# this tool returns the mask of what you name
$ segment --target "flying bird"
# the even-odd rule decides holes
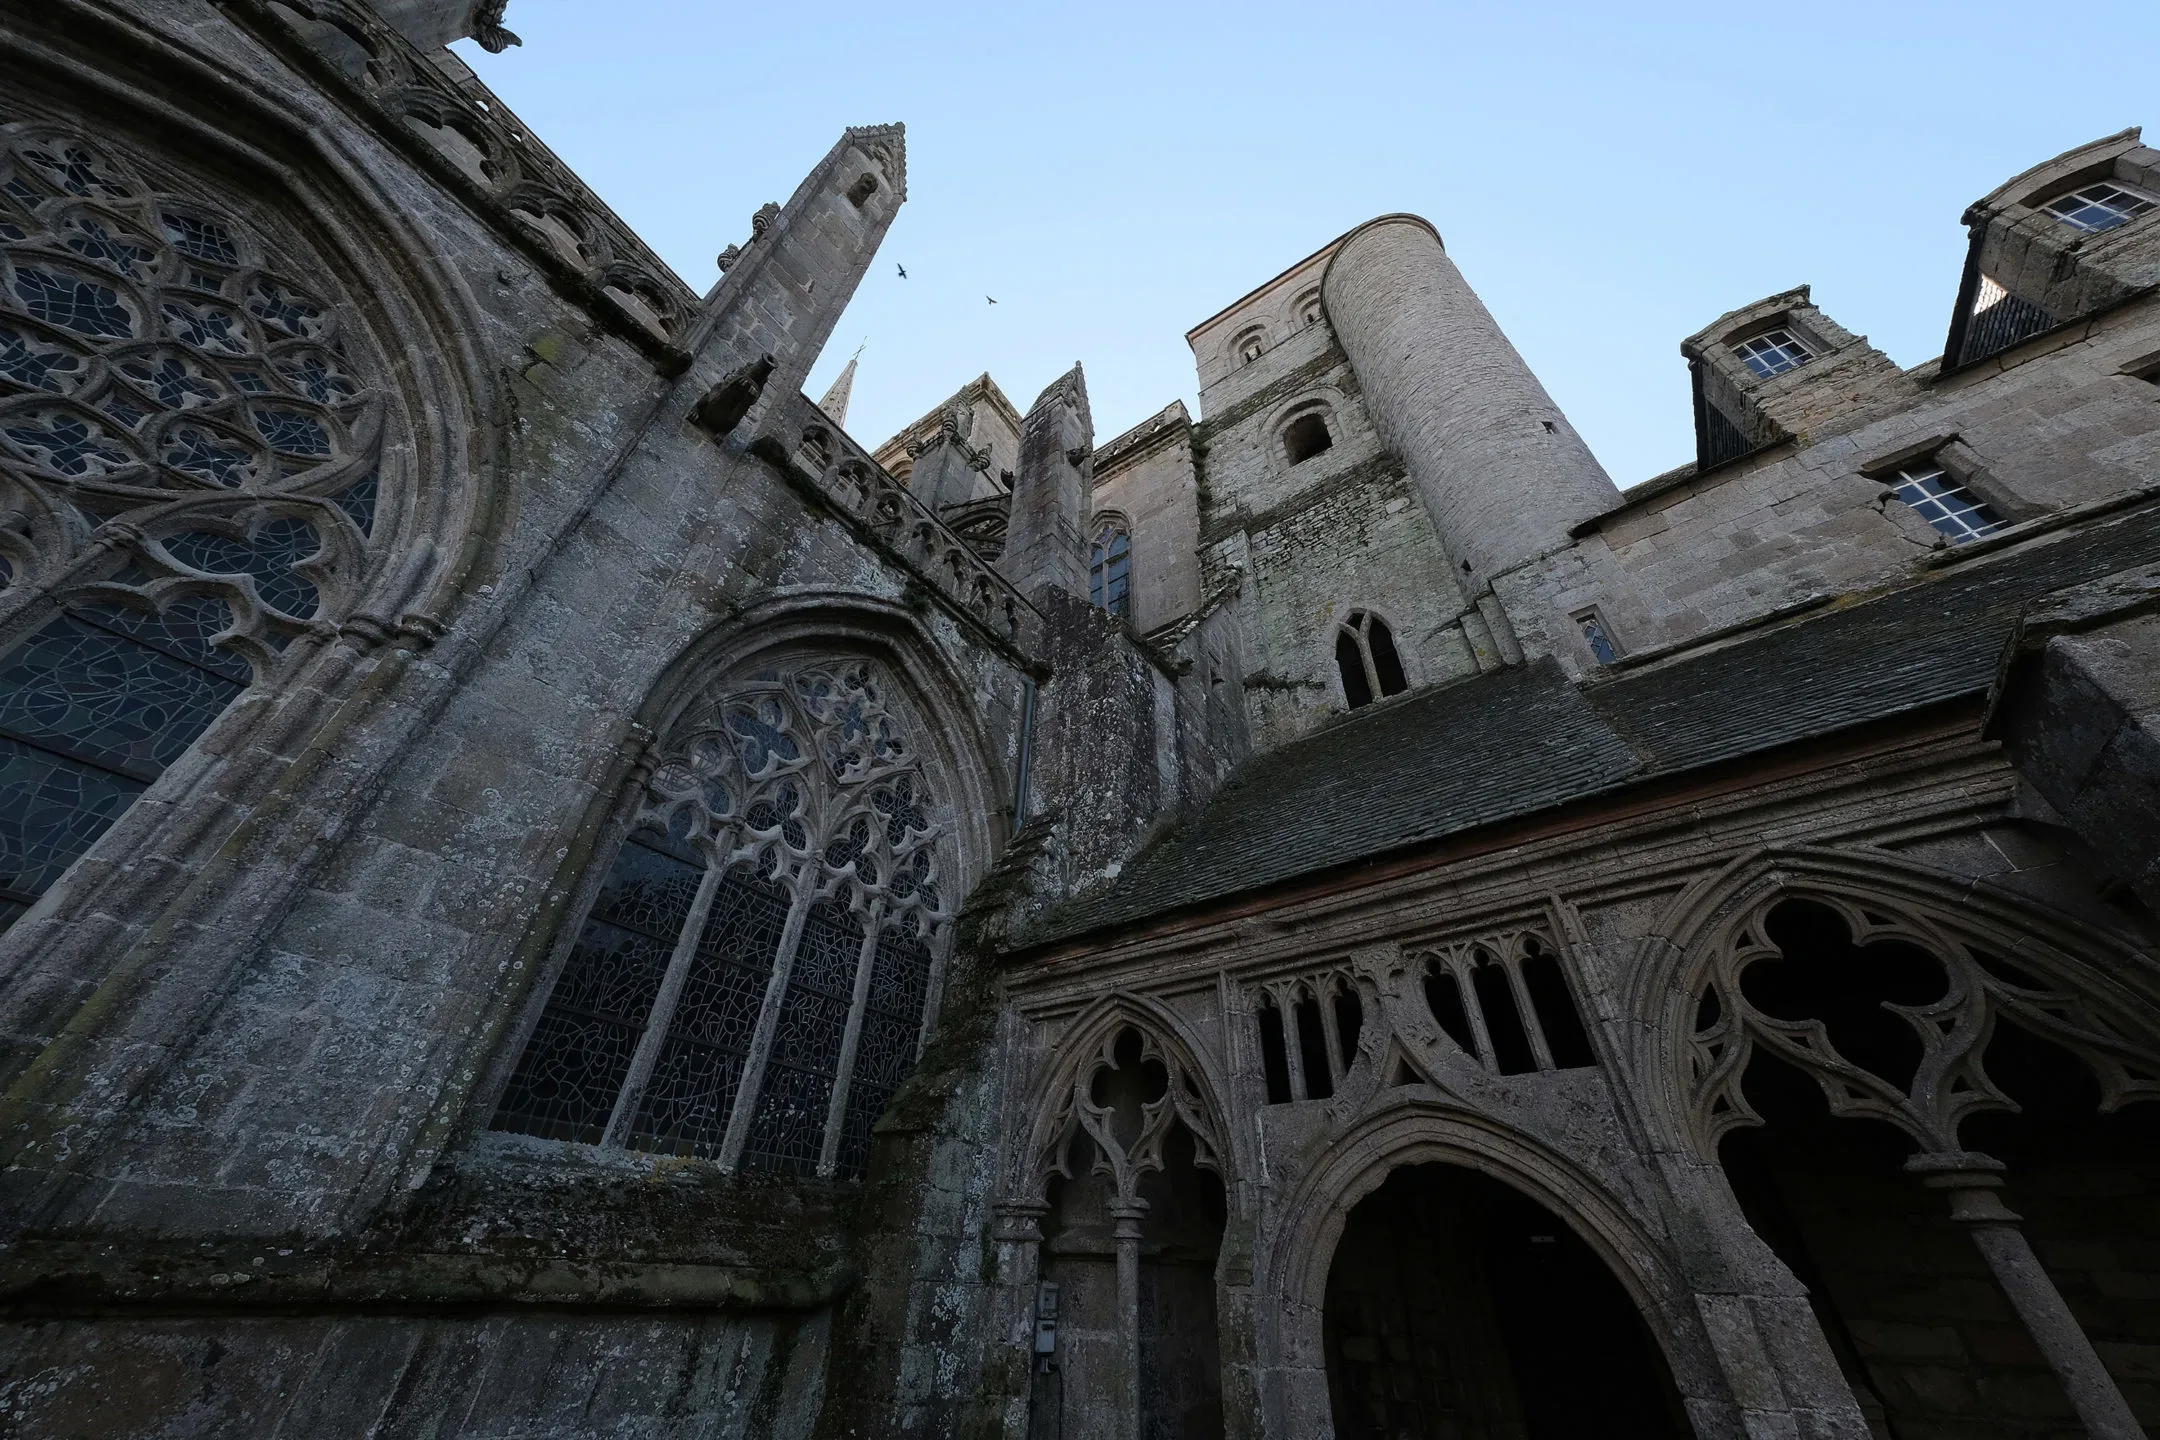
[[[896,266],[899,278],[908,278],[908,274],[903,265],[899,265],[896,261]]]
[[[988,304],[995,305],[999,302],[993,297],[988,297],[986,294],[986,300]]]

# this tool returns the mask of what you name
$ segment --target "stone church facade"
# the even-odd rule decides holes
[[[0,20],[0,451],[0,1431],[27,1436],[1851,1437],[2142,1437],[2160,1416],[2160,156],[2130,130],[2043,162],[1973,204],[1942,357],[1905,371],[1793,290],[1732,311],[1687,339],[1697,459],[1622,492],[1605,473],[1417,216],[1379,216],[1190,330],[1201,395],[1098,442],[1079,365],[1022,409],[987,374],[878,447],[846,432],[849,375],[818,404],[801,387],[907,192],[902,128],[857,127],[729,244],[713,291],[694,294],[443,46],[513,44],[499,3],[388,0],[46,0]]]

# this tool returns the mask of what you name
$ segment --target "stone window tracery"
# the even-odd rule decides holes
[[[1264,1084],[1269,1104],[1330,1098],[1342,1083],[1357,1056],[1365,1009],[1359,990],[1347,972],[1333,971],[1317,976],[1264,983],[1256,1015]]]
[[[1388,625],[1380,617],[1364,610],[1354,610],[1336,630],[1335,654],[1346,703],[1353,710],[1378,699],[1403,693],[1410,687]]]
[[[1523,929],[1454,943],[1423,956],[1425,998],[1435,1022],[1467,1054],[1501,1075],[1589,1067],[1597,1062],[1555,947],[1547,934]]]
[[[2098,1082],[2105,1111],[2138,1100],[2160,1099],[2160,1035],[2103,1005],[2066,976],[2042,966],[2029,946],[2013,961],[2014,937],[1994,941],[1833,895],[1772,896],[1755,906],[1718,948],[1696,1000],[1685,1073],[1689,1114],[1699,1143],[1712,1154],[1724,1132],[1762,1121],[1741,1085],[1751,1059],[1760,1051],[1793,1067],[1819,1085],[1833,1114],[1884,1121],[1907,1134],[1928,1154],[1960,1151],[1959,1124],[1973,1112],[2018,1108],[1986,1072],[1986,1052],[1999,1025],[2012,1024],[2060,1047],[2084,1063]]]
[[[335,287],[276,230],[236,213],[185,176],[58,123],[0,122],[0,928],[14,921],[250,685],[282,673],[298,637],[327,635],[356,592],[376,511],[385,401],[368,380],[380,367],[364,338],[341,323]]]
[[[1114,615],[1129,618],[1131,613],[1131,539],[1129,527],[1121,516],[1106,515],[1098,518],[1090,554],[1090,603]]]
[[[889,680],[869,660],[818,658],[775,665],[729,687],[681,726],[644,784],[635,821],[605,880],[496,1112],[494,1128],[595,1145],[715,1159],[722,1167],[827,1175],[858,1175],[868,1155],[871,1126],[914,1059],[929,1015],[935,965],[950,926],[937,799],[907,726],[890,704]]]

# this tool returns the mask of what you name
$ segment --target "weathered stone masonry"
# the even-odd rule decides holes
[[[57,0],[0,18],[0,439],[0,1417],[20,1435],[577,1436],[2141,1436],[2160,1423],[2156,697],[2160,493],[2160,158],[2129,131],[2040,164],[1973,205],[1942,358],[1903,371],[1793,289],[1732,310],[1689,338],[1697,459],[1621,492],[1542,391],[1422,219],[1386,215],[1325,246],[1190,330],[1201,394],[1099,444],[1078,365],[1022,414],[986,374],[882,446],[845,431],[850,377],[817,406],[800,388],[907,192],[901,127],[856,127],[728,245],[714,290],[694,295],[442,45],[513,45],[500,3]]]

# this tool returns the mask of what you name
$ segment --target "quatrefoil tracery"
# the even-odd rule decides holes
[[[1110,1176],[1116,1203],[1134,1204],[1143,1177],[1166,1169],[1166,1146],[1173,1130],[1181,1125],[1193,1141],[1193,1165],[1225,1175],[1219,1138],[1205,1106],[1196,1077],[1152,1035],[1134,1026],[1114,1028],[1077,1068],[1034,1164],[1034,1180],[1038,1195],[1054,1175],[1074,1180],[1075,1140],[1085,1135],[1092,1158],[1088,1172]],[[1160,1072],[1161,1091],[1151,1097],[1143,1087],[1135,1104],[1121,1105],[1113,1089],[1118,1080],[1147,1087],[1150,1068]],[[1097,1092],[1113,1090],[1107,1102]]]
[[[713,865],[747,867],[790,888],[807,885],[814,898],[840,903],[869,923],[914,929],[928,939],[949,923],[950,910],[941,888],[937,856],[947,828],[931,819],[936,801],[885,700],[886,681],[866,661],[787,668],[739,684],[683,726],[653,771],[639,823],[664,830],[703,851]]]
[[[1808,963],[1772,940],[1767,922],[1789,895],[1767,896],[1730,928],[1697,995],[1692,1032],[1685,1043],[1687,1107],[1692,1129],[1707,1154],[1730,1129],[1765,1123],[1743,1092],[1743,1079],[1757,1047],[1797,1068],[1818,1084],[1835,1116],[1873,1118],[1897,1127],[1931,1154],[1959,1151],[1958,1127],[1971,1113],[2021,1108],[1986,1071],[1985,1055],[1998,1023],[2011,1022],[2078,1056],[2099,1083],[2104,1110],[2160,1094],[2160,1035],[2102,1001],[2073,978],[2074,969],[2026,946],[2017,965],[1999,957],[2012,946],[1969,933],[1940,917],[1893,916],[1838,895],[1809,893],[1804,899],[1834,911],[1859,949],[1892,944],[1910,946],[1941,968],[1940,996],[1908,1003],[1885,998],[1879,1008],[1902,1023],[1918,1058],[1904,1083],[1843,1054],[1823,1019],[1769,1014],[1746,993],[1746,972],[1757,963]]]
[[[156,611],[185,596],[206,595],[226,602],[232,622],[216,641],[263,668],[292,639],[348,605],[365,568],[366,533],[373,527],[385,400],[364,383],[334,306],[283,275],[256,231],[222,209],[54,124],[0,124],[0,617],[25,614],[38,597]]]

